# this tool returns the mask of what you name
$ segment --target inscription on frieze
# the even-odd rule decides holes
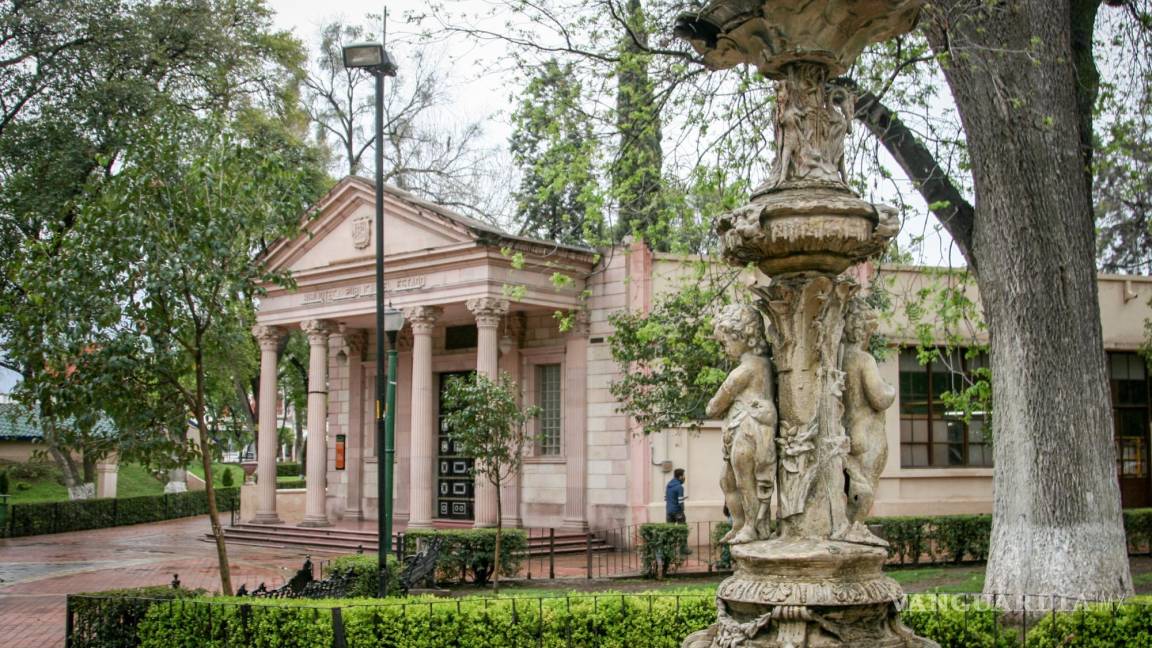
[[[326,304],[363,299],[375,296],[375,283],[366,283],[357,285],[334,288],[309,292],[304,294],[302,300],[302,305]],[[427,285],[427,279],[423,276],[416,276],[402,278],[385,282],[385,293],[405,292],[422,289]]]

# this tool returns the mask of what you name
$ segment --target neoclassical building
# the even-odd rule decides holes
[[[469,476],[473,458],[460,456],[439,423],[441,390],[448,377],[465,372],[508,372],[520,383],[523,403],[541,407],[521,472],[502,492],[505,525],[578,530],[614,528],[663,518],[663,490],[673,468],[686,468],[689,520],[722,520],[720,423],[705,423],[699,431],[673,430],[646,437],[618,408],[608,388],[620,371],[609,352],[610,314],[622,309],[649,310],[660,295],[676,288],[688,273],[686,258],[650,252],[642,245],[596,250],[513,236],[389,186],[384,187],[386,303],[404,316],[393,341],[398,349],[395,488],[396,520],[410,527],[495,524],[496,495],[490,486]],[[281,336],[291,329],[304,329],[310,342],[308,432],[308,460],[307,488],[302,491],[275,490],[275,435],[261,435],[256,484],[245,486],[242,515],[246,521],[323,526],[338,520],[376,519],[378,458],[374,429],[375,362],[374,186],[360,177],[341,180],[317,205],[299,237],[278,242],[266,257],[273,269],[291,272],[297,286],[292,290],[271,286],[259,306],[254,334],[262,347],[260,428],[276,427],[276,355]],[[873,514],[929,514],[991,511],[992,496],[991,454],[979,415],[966,422],[941,404],[940,393],[981,360],[958,357],[924,367],[910,350],[917,338],[897,307],[881,327],[893,348],[880,369],[900,393],[887,418],[890,451]],[[1118,467],[1126,506],[1152,503],[1148,466],[1150,407],[1148,375],[1136,353],[1142,344],[1152,291],[1151,278],[1102,276],[1099,290],[1117,421]],[[927,277],[914,268],[881,268],[896,298],[917,292]]]

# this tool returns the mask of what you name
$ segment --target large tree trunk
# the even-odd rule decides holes
[[[1071,0],[1015,0],[993,4],[948,0],[936,4],[928,17],[928,35],[937,53],[949,57],[944,71],[966,131],[975,186],[975,219],[970,249],[991,337],[994,415],[995,481],[993,532],[984,592],[1004,596],[1003,603],[1014,607],[1025,593],[1111,600],[1132,594],[1113,448],[1113,429],[1094,266],[1094,225],[1081,111],[1071,37]]]

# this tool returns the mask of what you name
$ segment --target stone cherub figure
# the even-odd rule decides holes
[[[863,298],[856,297],[851,300],[846,317],[842,366],[846,382],[843,398],[845,428],[850,438],[851,450],[845,461],[845,468],[849,479],[847,508],[849,520],[859,526],[868,514],[874,501],[875,491],[888,454],[885,426],[885,412],[894,402],[896,390],[881,378],[875,359],[868,350],[870,340],[877,327],[876,314]]]
[[[707,406],[706,413],[710,418],[724,417],[723,440],[723,457],[726,465],[720,484],[733,522],[732,530],[721,540],[730,544],[746,543],[767,537],[775,481],[776,459],[775,436],[777,413],[772,398],[772,372],[762,315],[750,305],[734,304],[725,307],[716,319],[715,332],[730,357],[739,360],[739,365],[731,371]]]

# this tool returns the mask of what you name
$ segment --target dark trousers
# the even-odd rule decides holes
[[[678,512],[666,512],[666,522],[671,523],[686,524],[686,519],[685,514],[682,510]]]

